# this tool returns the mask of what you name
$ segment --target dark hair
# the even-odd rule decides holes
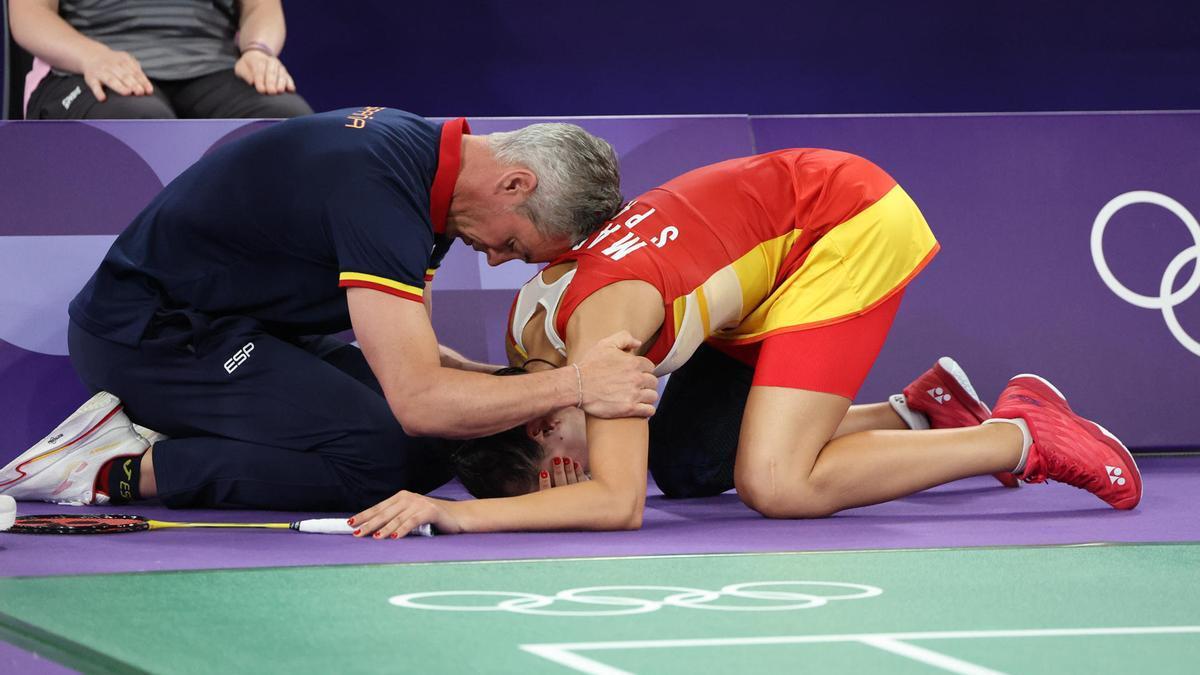
[[[519,425],[510,429],[488,436],[465,441],[452,453],[451,458],[455,474],[471,494],[477,498],[505,497],[528,493],[537,489],[539,465],[544,453],[541,446],[526,433],[525,425]],[[524,368],[511,367],[498,370],[492,374],[501,376],[527,374]]]

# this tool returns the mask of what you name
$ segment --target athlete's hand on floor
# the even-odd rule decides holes
[[[430,523],[441,533],[453,534],[462,532],[463,528],[453,512],[456,502],[435,499],[419,494],[406,491],[401,491],[395,495],[349,519],[347,523],[357,528],[353,535],[357,537],[371,537],[376,539],[395,538],[403,537],[421,524]]]
[[[559,462],[552,465],[553,470],[549,472],[545,471],[540,472],[538,489],[540,491],[564,485],[573,484],[590,480],[580,464],[567,458],[561,458]]]
[[[603,418],[648,417],[654,414],[657,397],[657,379],[652,373],[654,366],[648,359],[629,353],[642,345],[628,331],[621,331],[598,342],[578,360],[582,385],[582,407],[588,414]]]

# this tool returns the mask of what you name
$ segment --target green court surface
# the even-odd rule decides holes
[[[1200,544],[1131,545],[692,556],[288,568],[0,579],[0,637],[87,672],[307,672],[736,673],[766,672],[913,673],[1194,673],[1200,670]]]

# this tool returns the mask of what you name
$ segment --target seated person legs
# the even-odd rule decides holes
[[[177,117],[167,95],[161,87],[155,87],[153,93],[146,95],[132,95],[124,96],[115,91],[109,90],[105,101],[99,101],[84,80],[83,75],[61,75],[49,74],[36,88],[30,98],[26,115],[27,119],[40,120],[83,119],[169,119]]]

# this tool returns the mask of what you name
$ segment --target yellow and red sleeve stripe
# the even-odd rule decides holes
[[[430,268],[425,271],[424,280],[427,284],[433,280],[437,270],[436,268]]]
[[[423,288],[406,284],[382,277],[367,274],[352,272],[342,272],[339,277],[339,287],[360,287],[376,289],[403,298],[417,302],[423,302]]]

